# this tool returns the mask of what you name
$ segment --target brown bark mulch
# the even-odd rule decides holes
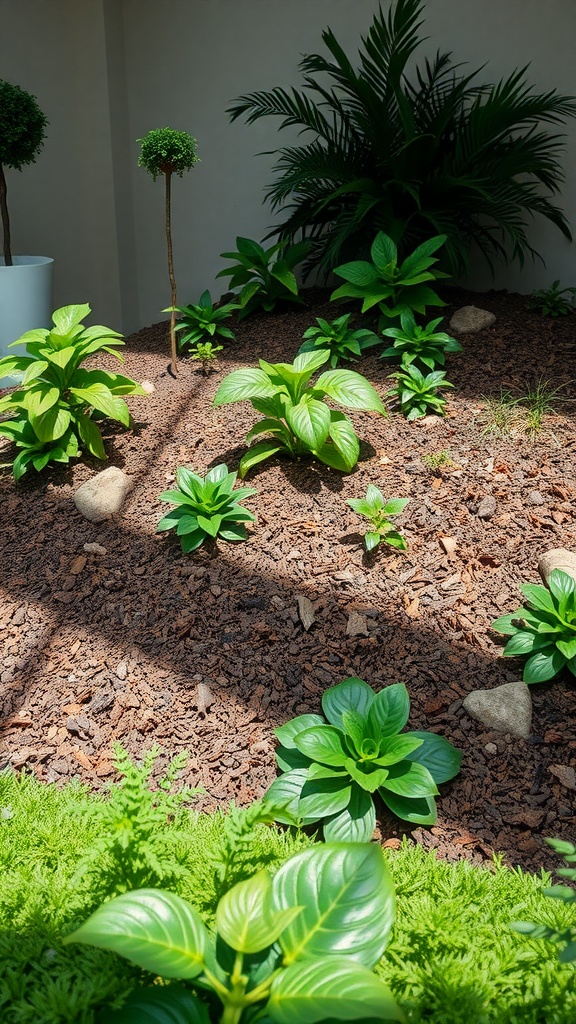
[[[449,358],[448,377],[455,384],[446,418],[408,425],[399,415],[351,414],[362,442],[361,462],[347,477],[314,463],[270,461],[249,476],[260,492],[245,503],[258,514],[246,544],[218,543],[185,557],[175,537],[155,532],[167,506],[157,500],[179,464],[203,473],[220,461],[235,469],[255,414],[248,403],[212,409],[211,401],[222,375],[259,357],[290,362],[314,317],[340,315],[317,290],[307,306],[251,318],[237,326],[237,344],[227,344],[217,372],[205,377],[191,361],[182,360],[177,381],[168,374],[169,346],[165,322],[127,338],[126,373],[156,385],[151,397],[128,399],[136,423],[132,433],[110,425],[105,434],[110,464],[122,467],[136,482],[120,517],[96,526],[85,520],[73,505],[74,488],[104,467],[95,459],[26,476],[17,486],[6,470],[0,479],[1,545],[0,764],[31,770],[44,780],[62,782],[76,775],[96,786],[112,778],[111,743],[119,739],[135,757],[156,741],[168,756],[184,748],[190,752],[186,780],[206,790],[198,806],[213,807],[233,799],[244,804],[263,793],[275,775],[273,728],[296,714],[320,711],[321,692],[349,675],[359,675],[377,688],[402,679],[408,685],[412,704],[410,727],[441,732],[464,752],[461,775],[442,788],[437,826],[417,829],[381,814],[378,829],[390,846],[405,832],[447,858],[465,857],[478,862],[501,850],[509,863],[532,869],[556,863],[542,839],[550,835],[576,841],[575,793],[569,784],[576,766],[576,682],[567,677],[531,689],[534,705],[532,733],[527,741],[488,731],[465,714],[461,703],[468,692],[520,678],[521,663],[500,658],[502,644],[489,623],[520,604],[518,583],[537,580],[537,557],[549,547],[576,547],[575,413],[573,371],[576,345],[576,316],[547,320],[527,310],[525,296],[447,292],[447,314],[469,302],[495,312],[494,327],[462,338],[464,353]],[[387,549],[368,556],[362,551],[360,521],[344,499],[363,495],[370,481],[387,495],[411,499],[401,520],[408,543],[406,555]],[[490,415],[486,399],[504,390],[524,391],[541,379],[563,387],[541,432],[531,439],[521,427],[502,435],[484,432]],[[371,351],[358,367],[384,396],[394,367]],[[455,464],[438,476],[423,463],[423,456],[445,451]],[[305,631],[297,610],[299,595],[313,602],[315,623]],[[366,617],[359,636],[346,634],[351,611]],[[491,518],[478,517],[479,502],[490,494],[496,501]],[[440,542],[443,536],[456,540],[456,550],[449,558]],[[102,544],[107,554],[85,554],[86,542]]]

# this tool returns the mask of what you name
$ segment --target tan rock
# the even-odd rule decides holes
[[[532,711],[532,702],[528,685],[520,680],[490,689],[480,689],[472,692],[463,700],[463,707],[470,716],[495,731],[509,734],[521,738],[527,738],[530,734]]]
[[[538,562],[538,569],[541,577],[544,583],[548,584],[549,577],[554,569],[558,569],[566,573],[576,580],[576,554],[564,548],[550,549],[542,555]]]
[[[473,333],[493,325],[496,319],[495,314],[483,309],[471,305],[462,307],[455,312],[451,319],[449,324],[450,330],[457,334]]]
[[[133,487],[133,480],[117,467],[109,467],[81,485],[74,494],[74,501],[78,509],[85,518],[92,522],[99,523],[118,513],[126,496]]]

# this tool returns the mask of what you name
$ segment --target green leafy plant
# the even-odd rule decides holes
[[[154,182],[159,175],[163,175],[165,179],[165,228],[167,247],[168,267],[171,292],[170,320],[171,368],[173,374],[177,374],[177,347],[175,330],[177,303],[177,291],[174,271],[171,226],[171,181],[173,173],[182,178],[185,171],[192,169],[199,160],[196,151],[196,139],[187,132],[179,131],[167,127],[149,131],[143,139],[136,140],[142,145],[138,165],[143,167],[152,175]]]
[[[448,452],[443,450],[443,451],[424,454],[422,457],[423,464],[434,473],[441,475],[442,469],[449,469],[455,466],[455,464]]]
[[[35,97],[21,88],[6,81],[0,80],[0,213],[3,229],[3,250],[5,266],[13,266],[11,246],[10,223],[7,202],[7,186],[4,168],[21,170],[23,166],[34,163],[43,145],[46,127],[49,122],[39,107]]]
[[[404,366],[414,363],[420,363],[432,371],[438,366],[445,366],[445,353],[454,353],[462,351],[462,346],[457,340],[445,333],[436,331],[443,318],[434,319],[424,327],[417,325],[411,310],[401,313],[401,327],[390,327],[383,330],[383,334],[394,339],[393,345],[382,352],[382,357],[401,357],[401,361]]]
[[[329,28],[321,34],[328,53],[305,55],[300,64],[304,88],[287,90],[278,86],[239,97],[228,110],[232,120],[245,116],[248,123],[270,116],[280,118],[280,127],[306,133],[304,142],[277,149],[276,179],[265,195],[285,215],[277,230],[281,238],[291,240],[305,232],[313,241],[306,266],[328,271],[344,259],[354,259],[368,249],[374,230],[383,230],[411,248],[436,233],[448,236],[445,255],[452,272],[463,271],[473,242],[492,265],[495,258],[520,261],[535,253],[527,234],[533,215],[544,216],[570,238],[568,221],[553,200],[563,179],[560,157],[565,137],[545,129],[576,115],[575,99],[552,90],[540,94],[524,80],[525,67],[493,84],[480,81],[480,70],[465,73],[446,51],[419,62],[416,53],[422,43],[423,0],[399,0],[376,14],[354,62]]]
[[[424,416],[430,413],[441,415],[445,414],[446,399],[437,392],[439,388],[454,387],[445,379],[446,375],[444,371],[433,371],[425,375],[413,364],[408,364],[405,368],[390,375],[398,383],[389,393],[396,401],[402,414],[410,421]]]
[[[518,921],[510,925],[514,930],[535,939],[545,939],[562,946],[559,952],[559,960],[564,963],[576,961],[576,925],[569,926],[560,931],[547,925]],[[576,889],[566,885],[555,885],[544,889],[544,895],[557,899],[568,905],[576,904]],[[565,861],[569,865],[576,865],[576,845],[567,841],[556,839],[545,840]],[[557,869],[557,875],[569,879],[572,883],[576,882],[576,866]]]
[[[370,250],[372,261],[355,261],[335,268],[333,272],[347,282],[332,293],[331,300],[342,298],[362,298],[362,313],[377,305],[383,315],[381,323],[388,318],[398,318],[404,313],[416,312],[424,314],[427,305],[441,306],[445,304],[427,283],[447,275],[431,266],[438,260],[432,256],[445,242],[447,236],[441,235],[430,239],[423,243],[402,261],[398,261],[398,250],[394,241],[382,231],[378,233]]]
[[[150,783],[153,770],[161,751],[156,744],[145,754],[140,764],[134,763],[120,743],[115,743],[113,765],[122,777],[121,782],[110,785],[107,797],[87,807],[85,803],[79,801],[79,811],[100,825],[98,834],[86,855],[78,864],[77,876],[85,886],[88,879],[99,899],[145,886],[170,885],[185,872],[172,853],[173,836],[167,841],[166,824],[178,817],[185,803],[189,803],[200,791],[186,786],[171,792],[179,775],[186,765],[187,755],[182,753],[173,758],[153,788]]]
[[[129,410],[121,395],[146,393],[138,383],[120,374],[80,366],[84,360],[98,351],[104,351],[114,356],[122,363],[124,358],[115,350],[124,344],[121,335],[107,327],[99,326],[84,327],[82,321],[91,311],[87,304],[62,307],[53,313],[53,330],[37,329],[27,332],[10,346],[25,345],[27,354],[23,356],[8,356],[0,360],[0,374],[23,373],[22,383],[11,393],[0,399],[0,412],[16,413],[16,417],[0,422],[0,434],[10,438],[21,451],[12,464],[14,477],[17,481],[31,466],[39,472],[51,461],[66,462],[80,454],[80,446],[99,459],[106,459],[101,433],[94,417],[101,414],[128,427],[131,423]]]
[[[266,417],[249,430],[247,442],[263,434],[271,434],[272,438],[257,443],[240,459],[239,474],[241,478],[255,465],[277,453],[293,458],[313,455],[325,464],[342,472],[349,472],[357,462],[359,455],[359,442],[351,422],[343,413],[329,408],[322,399],[328,398],[336,403],[353,409],[375,411],[385,414],[384,406],[372,385],[359,374],[349,370],[333,369],[325,372],[309,387],[311,376],[331,357],[329,351],[323,350],[299,354],[292,364],[271,364],[259,359],[259,368],[250,368],[234,371],[223,380],[214,399],[214,405],[250,400],[254,408]]]
[[[501,387],[499,395],[495,396],[483,396],[486,412],[485,422],[482,428],[482,434],[492,434],[499,437],[512,434],[520,422],[518,406],[518,401],[508,388]]]
[[[313,1024],[329,1020],[402,1021],[406,1019],[388,988],[372,971],[388,943],[395,913],[394,888],[383,854],[378,846],[341,843],[304,850],[287,860],[272,878],[265,869],[233,887],[221,898],[216,911],[216,934],[211,934],[193,906],[172,892],[144,888],[107,902],[64,941],[95,945],[120,953],[145,970],[168,979],[183,979],[215,996],[221,1010],[210,1016],[204,999],[177,984],[142,990],[129,997],[121,1010],[106,1017],[111,1022],[149,1021],[154,1024],[169,1020],[177,1024],[204,1024],[217,1019],[223,1024],[238,1024],[259,1018],[278,1024]]]
[[[522,584],[520,589],[527,601],[526,605],[497,619],[491,624],[494,630],[510,637],[502,653],[507,657],[527,657],[522,678],[527,683],[545,682],[557,676],[565,666],[576,676],[576,581],[561,569],[554,569],[548,580],[548,587],[532,584]]]
[[[347,499],[347,504],[356,512],[368,520],[371,528],[364,534],[364,545],[368,552],[377,547],[382,541],[391,546],[404,551],[407,549],[405,538],[395,527],[391,520],[402,512],[409,500],[405,498],[392,498],[386,501],[381,492],[375,485],[368,484],[366,495],[363,499]]]
[[[327,349],[330,353],[330,364],[333,369],[337,366],[340,360],[353,360],[355,356],[359,356],[368,348],[381,343],[381,339],[372,331],[360,328],[354,331],[350,326],[351,312],[338,318],[330,323],[322,318],[316,318],[318,326],[312,326],[306,330],[303,336],[305,340],[299,349],[299,353],[311,351],[318,349]]]
[[[215,368],[218,362],[217,353],[222,350],[223,346],[219,345],[214,346],[211,342],[199,342],[190,349],[190,356],[192,360],[200,362],[203,373],[207,375],[211,370]]]
[[[403,683],[388,685],[377,694],[364,680],[352,677],[328,689],[322,697],[322,708],[327,721],[317,714],[300,715],[274,731],[281,744],[276,753],[277,763],[284,774],[274,781],[265,797],[284,809],[277,813],[277,820],[290,824],[309,824],[322,820],[325,841],[369,842],[375,825],[374,793],[378,792],[388,809],[404,820],[422,824],[434,824],[437,816],[435,797],[438,793],[437,784],[451,779],[459,770],[461,754],[444,738],[429,732],[402,732],[408,720],[410,705],[407,689]]]
[[[303,303],[298,293],[298,284],[293,271],[295,266],[301,262],[308,248],[308,243],[302,242],[291,245],[286,242],[280,242],[266,249],[253,240],[239,236],[236,239],[237,251],[220,253],[222,258],[236,261],[236,266],[221,270],[216,277],[230,277],[229,286],[232,290],[240,288],[238,297],[241,309],[239,320],[260,309],[271,312],[279,301]]]
[[[265,800],[257,800],[244,809],[231,802],[223,823],[223,837],[221,843],[207,854],[214,870],[216,892],[220,895],[228,889],[240,878],[247,876],[246,863],[253,858],[253,844],[254,829],[259,825],[271,825],[275,820],[275,808]]]
[[[221,338],[229,340],[235,340],[235,336],[231,329],[223,325],[222,321],[228,318],[240,307],[234,303],[229,303],[214,307],[210,293],[207,289],[201,295],[198,304],[193,304],[183,307],[169,307],[162,312],[179,312],[181,317],[175,326],[175,331],[183,331],[180,340],[180,348],[187,344],[192,345],[215,338]]]
[[[563,289],[559,288],[560,281],[557,278],[549,289],[536,290],[532,292],[528,306],[529,309],[535,309],[541,312],[542,316],[555,317],[562,315],[566,315],[573,312],[575,307],[576,287],[567,287]]]
[[[545,416],[556,413],[554,402],[564,402],[568,400],[563,392],[566,385],[562,384],[554,387],[551,381],[541,378],[534,384],[529,384],[517,399],[517,403],[526,413],[525,431],[532,439],[542,430]]]
[[[256,489],[244,487],[233,490],[237,474],[229,471],[226,465],[220,464],[209,471],[203,478],[184,467],[179,467],[176,472],[177,489],[168,490],[159,495],[160,499],[177,505],[162,518],[157,528],[160,532],[175,529],[185,553],[189,553],[200,547],[206,539],[219,537],[229,541],[246,540],[245,522],[254,522],[255,515],[239,504],[242,499],[257,493]]]

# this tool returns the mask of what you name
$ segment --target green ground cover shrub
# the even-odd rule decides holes
[[[493,870],[435,861],[434,856],[405,842],[399,851],[385,851],[396,888],[397,912],[393,938],[377,970],[405,1011],[411,1024],[573,1024],[576,1014],[575,966],[559,963],[556,945],[514,933],[508,924],[514,920],[540,921],[560,933],[576,924],[574,905],[542,895],[550,876],[527,875],[495,864]],[[105,950],[62,945],[62,938],[82,923],[100,901],[93,872],[78,878],[78,867],[104,833],[101,813],[92,813],[102,800],[80,785],[44,786],[32,777],[0,773],[0,1018],[3,1024],[96,1024],[95,1008],[100,1008],[102,1023],[134,984],[150,984],[150,975]],[[307,837],[267,827],[262,806],[234,810],[231,816],[198,814],[184,807],[174,810],[170,820],[153,828],[160,862],[172,857],[184,870],[174,882],[174,890],[193,905],[210,925],[221,892],[262,867],[278,865],[311,841]]]

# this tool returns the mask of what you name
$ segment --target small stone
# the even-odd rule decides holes
[[[498,753],[498,749],[495,743],[489,742],[484,746],[484,750],[490,755],[493,756]]]
[[[110,467],[97,474],[78,488],[74,495],[74,501],[79,511],[84,517],[92,522],[101,522],[118,513],[126,496],[133,487],[133,481],[119,467]]]
[[[211,594],[215,597],[217,597],[221,596],[222,592],[222,588],[220,586],[216,585],[212,585],[211,587],[210,585],[210,590]]]
[[[78,555],[72,562],[70,566],[70,571],[73,575],[77,575],[81,573],[86,565],[87,559],[85,555]]]
[[[502,685],[490,690],[480,689],[472,692],[463,700],[463,707],[470,716],[495,731],[526,739],[530,734],[532,711],[532,702],[528,686],[522,680]]]
[[[311,627],[315,620],[314,610],[312,602],[304,595],[298,594],[296,598],[298,609],[298,614],[305,631],[308,631]]]
[[[277,610],[284,610],[286,606],[285,603],[279,595],[273,595],[270,600],[271,606]]]
[[[83,549],[86,553],[91,554],[107,555],[107,549],[98,543],[93,543],[86,543],[83,545]]]
[[[367,619],[365,615],[355,611],[351,611],[347,622],[346,633],[347,636],[368,636]]]
[[[456,553],[457,547],[457,542],[455,538],[449,537],[440,537],[439,540],[440,544],[448,556],[451,557]]]
[[[214,702],[214,697],[210,688],[207,683],[199,682],[196,689],[197,694],[196,701],[196,706],[199,713],[205,714],[209,708]]]
[[[154,384],[147,380],[141,381],[141,386],[145,392],[145,393],[150,395],[154,393],[156,389]]]
[[[560,548],[558,549],[551,549],[545,552],[538,561],[538,567],[539,573],[544,583],[547,584],[550,576],[554,569],[559,569],[576,579],[576,554],[567,549]]]
[[[528,496],[528,500],[532,505],[539,506],[543,505],[546,502],[542,495],[538,490],[532,490]]]
[[[415,421],[417,425],[426,429],[439,425],[442,421],[442,417],[435,415],[426,415],[419,418]]]
[[[472,305],[462,307],[455,312],[450,321],[449,326],[451,330],[458,334],[473,333],[492,326],[496,320],[495,314],[486,310],[476,307]]]
[[[116,671],[116,675],[118,679],[122,681],[126,680],[127,676],[127,665],[124,661],[118,664]]]
[[[549,770],[560,782],[565,788],[576,791],[576,772],[574,768],[570,766],[558,765],[550,765]]]
[[[490,519],[496,511],[497,507],[496,499],[491,495],[486,495],[481,501],[477,510],[477,514],[479,518]]]
[[[91,737],[94,732],[93,726],[89,719],[84,715],[72,715],[68,717],[66,724],[66,729],[74,735]]]

